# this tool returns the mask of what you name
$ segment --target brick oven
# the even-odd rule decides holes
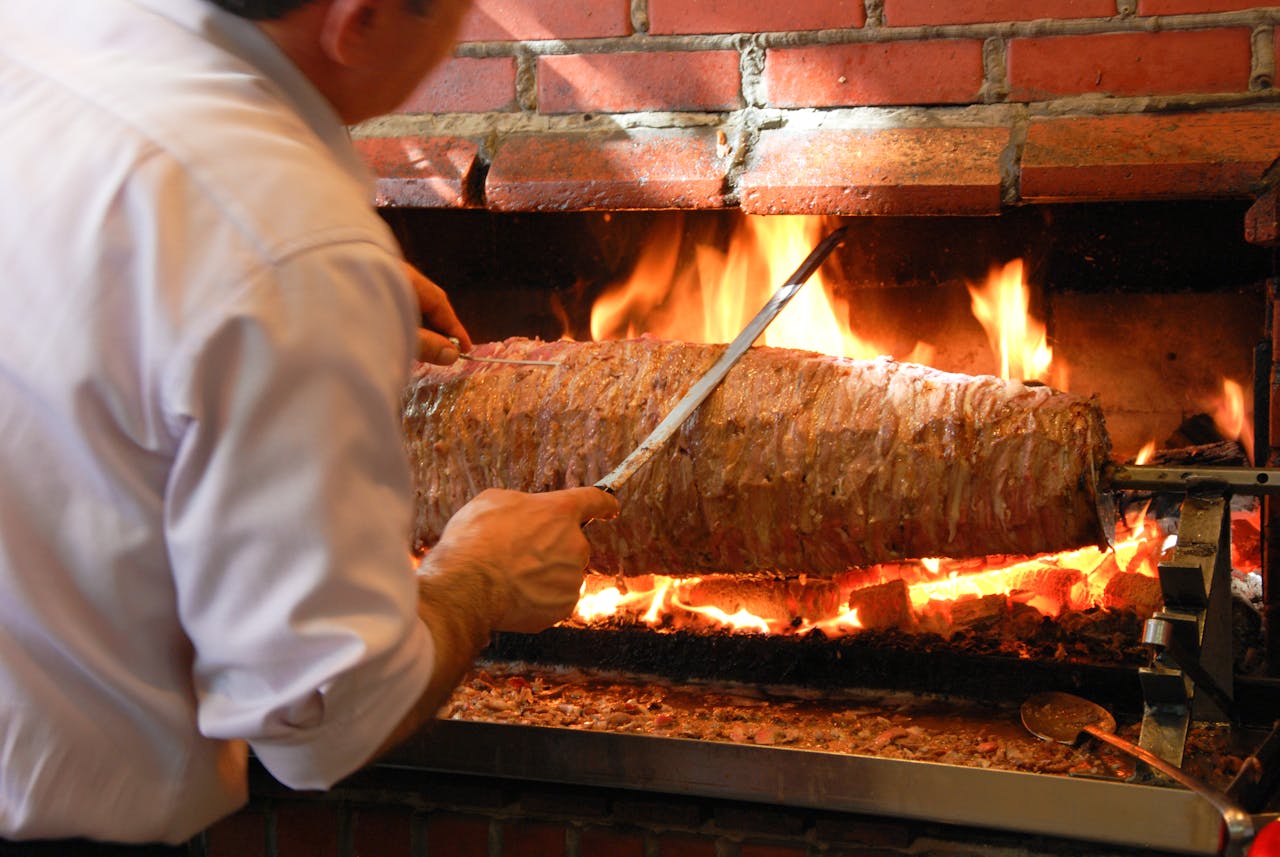
[[[1280,377],[1272,361],[1280,220],[1280,101],[1274,84],[1280,9],[1234,0],[796,0],[790,4],[752,0],[475,0],[455,53],[397,113],[353,129],[357,145],[377,175],[378,204],[414,262],[446,287],[477,342],[519,337],[593,339],[592,308],[663,247],[669,276],[702,246],[726,246],[747,222],[799,218],[850,234],[828,265],[832,290],[865,335],[904,360],[916,342],[928,341],[936,367],[983,375],[1000,369],[970,308],[972,285],[1015,258],[1073,391],[1099,398],[1121,467],[1148,441],[1210,455],[1237,440],[1215,432],[1210,413],[1228,378],[1241,384],[1242,453],[1227,462],[1267,481],[1280,461]],[[205,835],[208,857],[626,856],[815,857],[822,855],[1219,853],[1217,815],[1194,793],[1105,770],[1034,773],[789,746],[779,737],[828,691],[923,694],[929,701],[1009,703],[1038,690],[1076,690],[1112,708],[1147,745],[1160,744],[1164,649],[1138,617],[1107,632],[1111,656],[1058,658],[1092,642],[1061,638],[1014,657],[981,635],[978,616],[953,645],[891,627],[843,637],[742,635],[575,620],[534,638],[502,634],[470,688],[562,693],[566,681],[522,675],[520,668],[616,671],[704,688],[721,709],[767,707],[778,695],[751,686],[800,688],[799,701],[706,739],[629,729],[654,705],[641,684],[610,699],[619,729],[559,729],[504,716],[450,719],[327,795],[291,794],[257,771],[250,806]],[[1232,549],[1254,534],[1254,615],[1226,611],[1227,664],[1213,669],[1234,691],[1231,712],[1254,743],[1217,754],[1270,762],[1251,790],[1230,770],[1258,811],[1275,812],[1276,735],[1266,735],[1280,709],[1280,509],[1264,489],[1230,484],[1208,528],[1229,574]],[[828,722],[886,700],[841,695],[814,715]],[[890,744],[939,713],[933,709],[908,727],[889,714],[870,743]],[[972,740],[994,754],[1011,733],[985,724]],[[1191,545],[1171,565],[1195,564]],[[1163,582],[1164,610],[1180,607]],[[479,704],[505,712],[506,696]],[[1235,526],[1248,510],[1257,528]],[[1179,496],[1163,503],[1176,518]]]

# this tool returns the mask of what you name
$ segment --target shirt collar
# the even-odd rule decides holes
[[[204,0],[129,0],[135,4],[172,21],[183,28],[199,34],[203,39],[249,64],[278,89],[305,122],[324,143],[344,170],[367,187],[372,188],[372,177],[366,165],[352,145],[349,132],[330,103],[301,71],[259,27],[250,21],[227,12]]]

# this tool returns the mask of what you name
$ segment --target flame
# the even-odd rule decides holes
[[[696,578],[681,580],[660,574],[628,579],[625,587],[584,588],[574,617],[580,623],[615,617],[666,631],[699,624],[747,633],[801,634],[816,630],[832,636],[859,632],[866,623],[886,620],[848,606],[853,592],[860,586],[903,580],[913,623],[940,605],[993,597],[1031,606],[1047,615],[1102,606],[1107,583],[1121,573],[1157,577],[1157,561],[1167,546],[1167,536],[1143,509],[1128,510],[1114,549],[1087,548],[1057,554],[986,563],[933,558],[857,571],[850,576],[862,582],[840,586],[838,609],[824,605],[822,617],[761,617],[745,610],[689,601]],[[827,217],[816,216],[742,216],[724,251],[692,242],[680,217],[662,218],[629,278],[606,291],[593,305],[590,328],[595,341],[650,334],[675,341],[724,342],[731,340],[830,228]],[[1046,382],[1061,390],[1068,389],[1068,368],[1052,354],[1045,326],[1030,315],[1030,295],[1021,258],[993,268],[985,285],[969,287],[972,311],[987,332],[1004,379]],[[766,331],[761,342],[774,347],[791,347],[856,358],[872,358],[886,352],[849,329],[850,308],[820,270]],[[1227,380],[1218,422],[1224,433],[1243,439],[1248,430],[1241,387]],[[933,346],[918,341],[907,360],[932,363]],[[1137,454],[1137,464],[1149,461],[1156,447],[1151,441]]]
[[[668,218],[650,234],[649,250],[638,262],[627,280],[605,291],[592,306],[590,329],[595,341],[633,337],[646,333],[665,339],[712,343],[730,342],[831,228],[830,218],[816,215],[742,216],[724,252],[703,243],[686,249],[682,218]],[[766,330],[759,343],[863,359],[884,355],[888,351],[856,334],[849,326],[850,308],[819,269]],[[917,343],[905,360],[929,362],[936,350],[926,343]]]
[[[1246,412],[1244,391],[1242,385],[1229,378],[1224,378],[1221,398],[1211,406],[1212,416],[1220,434],[1225,438],[1239,441],[1251,459],[1253,454],[1253,436],[1252,425]]]
[[[905,564],[918,570],[920,578],[907,583],[907,597],[917,618],[943,605],[988,596],[1007,596],[1053,617],[1068,609],[1080,610],[1101,605],[1107,584],[1119,572],[1157,578],[1159,557],[1168,547],[1165,533],[1151,520],[1145,518],[1145,507],[1130,518],[1128,530],[1110,551],[1092,547],[1027,558],[975,570],[972,561],[928,558]],[[613,585],[590,591],[586,582],[573,618],[584,623],[617,616],[657,629],[703,625],[742,633],[803,634],[816,630],[833,637],[859,632],[863,627],[857,608],[841,607],[832,615],[815,619],[761,617],[741,608],[732,613],[716,604],[696,604],[677,596],[677,584],[697,584],[702,578],[677,579],[663,574],[629,580],[646,582],[625,592]],[[900,565],[892,573],[883,570],[841,595],[846,603],[850,592],[876,581],[907,579]]]
[[[1141,448],[1135,457],[1134,464],[1141,465],[1148,463],[1152,458],[1156,450],[1156,441],[1150,440]]]
[[[1037,380],[1051,383],[1059,389],[1068,389],[1065,366],[1053,366],[1053,353],[1048,344],[1046,328],[1029,315],[1030,293],[1024,280],[1024,268],[1022,259],[1015,259],[1000,267],[993,268],[986,283],[982,287],[970,285],[971,307],[974,315],[986,331],[999,362],[999,376],[1007,380]]]

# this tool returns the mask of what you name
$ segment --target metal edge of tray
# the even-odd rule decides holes
[[[663,793],[884,816],[1187,854],[1219,854],[1221,817],[1206,801],[1186,790],[1121,782],[764,746],[532,726],[443,720],[408,741],[383,760],[382,765],[427,771]]]

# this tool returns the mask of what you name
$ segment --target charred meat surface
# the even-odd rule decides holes
[[[751,349],[665,448],[619,490],[620,518],[588,525],[593,569],[607,573],[767,572],[823,575],[902,558],[1031,554],[1099,543],[1102,534],[1097,508],[1098,473],[1111,452],[1101,412],[1093,400],[987,376],[965,376],[885,359],[861,361],[795,350],[758,347]],[[422,366],[405,392],[403,417],[417,488],[416,548],[432,546],[452,513],[487,486],[537,491],[593,484],[630,453],[725,347],[644,339],[590,343],[513,340],[477,346],[476,355],[556,361],[556,366],[519,366],[461,362],[449,367]]]

